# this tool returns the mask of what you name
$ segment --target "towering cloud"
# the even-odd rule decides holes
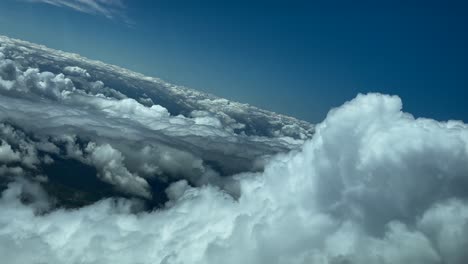
[[[128,87],[131,77],[144,83],[145,77],[103,64],[79,59],[60,58],[54,66],[43,66],[55,60],[56,52],[25,43],[3,38],[2,59],[0,70],[0,116],[1,120],[0,177],[7,180],[0,201],[0,256],[9,263],[352,263],[466,263],[468,242],[468,126],[460,121],[439,122],[429,119],[416,119],[403,111],[400,97],[377,94],[361,95],[330,112],[324,121],[314,127],[303,122],[221,99],[203,95],[197,92],[156,82],[154,89]],[[94,169],[93,177],[114,186],[118,197],[102,199],[73,209],[66,209],[55,197],[60,194],[47,172],[66,161],[72,161]],[[156,210],[145,210],[144,202],[163,192],[167,200]],[[48,72],[44,70],[64,69],[67,62],[86,71]],[[164,190],[155,188],[154,180],[166,183]],[[104,81],[98,76],[103,68],[108,71]],[[18,45],[25,47],[20,56]],[[117,69],[122,77],[115,79]]]

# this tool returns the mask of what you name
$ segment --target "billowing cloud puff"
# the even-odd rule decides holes
[[[76,66],[66,66],[64,69],[64,73],[71,75],[87,78],[91,77],[90,76],[88,72],[86,70]]]
[[[12,184],[3,194],[1,201],[0,232],[1,253],[14,263],[34,262],[61,263],[101,263],[105,262],[128,263],[395,263],[465,263],[468,228],[467,182],[468,170],[468,128],[464,123],[453,121],[442,123],[427,119],[416,119],[401,111],[401,100],[397,97],[371,94],[362,95],[329,113],[326,119],[319,125],[313,138],[304,145],[301,151],[277,156],[270,159],[263,172],[241,174],[234,176],[240,187],[240,195],[236,200],[218,188],[210,185],[198,188],[190,187],[184,180],[173,184],[166,191],[170,199],[162,210],[151,212],[133,212],[138,205],[126,200],[106,200],[74,211],[56,210],[46,214],[38,214],[34,205],[24,205],[19,199],[22,193],[18,183]],[[10,255],[21,248],[27,248],[24,255]]]
[[[99,172],[98,176],[107,182],[109,182],[114,184],[125,192],[133,193],[147,198],[151,197],[148,183],[142,178],[129,172],[124,164],[124,158],[120,152],[108,144],[97,146],[93,143],[87,144],[86,150],[90,156],[89,158],[92,164],[97,167]]]
[[[8,163],[21,160],[20,159],[20,155],[17,152],[13,151],[10,145],[6,142],[2,140],[0,143],[0,161],[3,163]]]
[[[3,189],[0,200],[0,256],[8,263],[333,263],[466,263],[468,240],[468,126],[460,121],[438,122],[434,120],[414,117],[403,111],[400,97],[377,94],[361,95],[330,112],[324,121],[315,126],[248,106],[213,97],[114,67],[19,41],[2,38],[0,73],[0,185]],[[91,76],[55,72],[66,65],[85,69]],[[157,210],[148,210],[148,200],[158,204]],[[68,191],[78,194],[67,200],[62,195]],[[113,192],[106,189],[108,183],[114,187]]]

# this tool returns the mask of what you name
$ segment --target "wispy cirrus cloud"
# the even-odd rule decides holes
[[[122,0],[21,0],[26,2],[35,3],[41,3],[48,4],[60,7],[70,8],[79,12],[95,15],[100,15],[105,17],[109,19],[115,19],[119,18],[123,19],[128,23],[129,21],[125,14],[126,6]]]

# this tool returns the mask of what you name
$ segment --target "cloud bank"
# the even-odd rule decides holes
[[[69,55],[67,67],[60,59],[56,64],[62,72],[47,65],[56,54],[34,46],[19,43],[6,39],[0,49],[0,180],[4,187],[0,200],[0,256],[9,263],[327,263],[466,263],[468,242],[468,125],[460,121],[439,122],[431,119],[415,118],[402,110],[400,97],[378,94],[360,95],[330,112],[322,122],[309,131],[304,123],[245,106],[178,88],[133,89],[126,84],[130,78],[143,79],[136,75],[122,74],[119,80],[109,76],[117,69],[94,62],[79,63]],[[52,168],[68,159],[93,169],[98,180],[115,188],[118,194],[71,210],[57,203],[58,190],[52,188],[55,180],[46,168]],[[163,189],[166,199],[156,210],[145,210],[144,202],[160,194],[154,188],[154,179],[167,183]],[[101,78],[101,69],[108,69],[107,78]]]
[[[468,231],[467,177],[468,173],[468,127],[460,122],[441,123],[427,119],[415,119],[402,111],[400,98],[374,94],[360,96],[331,112],[317,128],[316,134],[299,152],[280,155],[270,159],[263,173],[245,173],[233,176],[241,187],[240,197],[236,200],[218,188],[210,185],[198,188],[190,187],[185,180],[172,184],[167,190],[170,200],[161,211],[132,213],[132,207],[138,206],[127,200],[106,200],[74,211],[58,210],[40,215],[34,205],[26,205],[18,198],[26,191],[20,183],[13,183],[2,193],[0,224],[0,252],[12,263],[101,263],[105,262],[128,263],[409,263],[465,263],[467,259]],[[19,256],[11,253],[22,249],[27,249]]]

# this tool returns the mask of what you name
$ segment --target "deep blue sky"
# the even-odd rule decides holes
[[[405,111],[421,116],[442,120],[455,119],[468,120],[468,5],[461,1],[281,1],[126,1],[126,9],[122,11],[133,22],[131,26],[121,18],[109,19],[100,15],[92,15],[61,7],[13,0],[2,0],[0,4],[0,34],[31,41],[118,65],[175,83],[315,122],[322,120],[329,109],[351,99],[359,92],[380,92],[399,95],[403,99]]]

